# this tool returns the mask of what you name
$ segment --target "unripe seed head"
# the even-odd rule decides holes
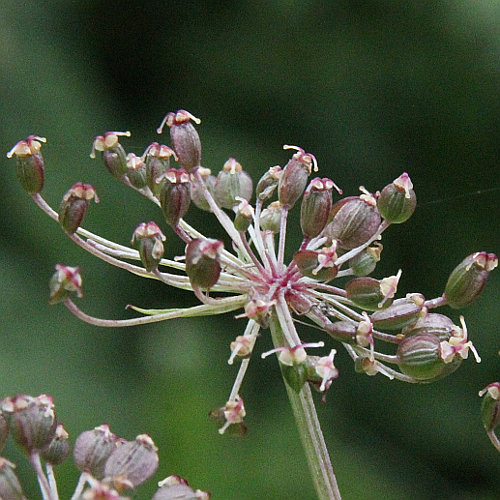
[[[481,391],[480,391],[479,395],[483,397],[481,405],[481,417],[484,428],[489,432],[494,430],[500,423],[500,382],[494,382]]]
[[[332,255],[327,254],[328,247],[324,252],[320,251],[306,250],[300,250],[294,254],[294,260],[297,266],[303,275],[320,281],[325,282],[332,280],[338,274],[338,268],[334,263],[336,256],[334,248]]]
[[[387,222],[396,224],[404,222],[410,218],[414,211],[416,206],[416,196],[413,190],[413,185],[407,173],[404,173],[390,184],[383,189],[377,199],[377,206],[381,215]]]
[[[173,227],[177,226],[180,220],[186,213],[189,208],[191,200],[190,187],[190,177],[186,170],[182,169],[169,169],[157,179],[157,183],[161,182],[159,197],[161,207],[167,223]]]
[[[191,182],[191,199],[195,206],[205,211],[212,212],[209,204],[205,197],[203,189],[201,188],[196,180]],[[216,177],[212,175],[210,169],[199,167],[197,171],[201,176],[206,187],[210,195],[214,196],[214,190],[216,181]]]
[[[302,195],[306,187],[308,178],[314,165],[316,171],[317,169],[315,157],[311,154],[306,153],[303,149],[298,147],[285,145],[283,149],[296,149],[297,151],[285,166],[280,178],[278,186],[278,197],[281,204],[285,209],[291,209]]]
[[[350,280],[346,285],[347,297],[357,306],[366,310],[375,311],[390,306],[392,302],[392,297],[385,300],[386,298],[383,294],[380,281],[370,277],[361,277]]]
[[[440,341],[449,340],[457,327],[456,327],[451,319],[444,315],[437,313],[427,313],[424,317],[420,317],[416,323],[404,329],[402,333],[407,337],[419,334],[431,334],[437,336]]]
[[[285,380],[290,387],[297,392],[301,392],[300,391],[307,380],[308,374],[306,361],[307,357],[307,354],[304,348],[300,346],[296,346],[295,348],[280,348],[278,359],[281,371]]]
[[[417,322],[421,315],[426,313],[423,306],[425,300],[421,294],[413,294],[404,298],[395,300],[390,306],[384,309],[373,312],[370,318],[374,327],[378,329],[387,330],[399,330],[406,326],[411,325]]]
[[[106,462],[110,456],[117,447],[117,439],[115,435],[111,433],[107,425],[102,425],[92,430],[86,431],[80,434],[75,442],[73,454],[75,464],[81,472],[89,472],[95,479],[102,479],[104,476],[104,470]]]
[[[120,144],[112,151],[104,150],[102,156],[104,164],[107,169],[114,177],[118,179],[122,179],[124,175],[128,173],[126,153]]]
[[[147,186],[146,170],[146,166],[144,160],[133,153],[129,153],[127,156],[127,173],[126,175],[131,185],[137,189],[142,189]]]
[[[44,460],[52,465],[59,465],[69,456],[70,448],[68,437],[69,437],[61,423],[56,428],[54,436],[47,447],[42,451],[41,455]]]
[[[454,270],[450,275],[446,285],[444,295],[447,300],[448,305],[453,308],[461,308],[473,302],[479,295],[482,291],[486,282],[490,272],[498,266],[498,258],[494,253],[477,252],[465,258]]]
[[[14,471],[15,465],[4,458],[0,456],[0,498],[7,500],[27,500],[24,494],[20,483]]]
[[[274,166],[269,168],[259,181],[256,188],[256,195],[258,199],[264,202],[271,198],[275,191],[278,186],[278,183],[283,171],[280,166]]]
[[[136,437],[135,441],[125,442],[116,448],[106,462],[104,473],[105,477],[114,479],[114,484],[117,489],[123,489],[116,486],[129,487],[137,487],[148,479],[156,472],[158,465],[158,460],[157,449],[152,439],[147,434],[143,434]]]
[[[332,323],[328,323],[325,327],[325,331],[332,337],[336,340],[347,343],[352,344],[356,344],[357,325],[349,321],[337,321]]]
[[[96,203],[100,202],[95,190],[90,184],[80,182],[73,185],[65,194],[61,203],[58,214],[58,219],[61,226],[68,234],[73,234],[81,224],[89,207],[91,199],[95,199]]]
[[[162,242],[166,239],[164,235],[154,221],[151,221],[147,223],[141,223],[134,231],[132,239],[132,243],[138,242],[141,261],[148,272],[151,272],[157,269],[159,263],[164,253],[164,247]]]
[[[218,280],[221,272],[220,255],[223,249],[223,242],[211,239],[194,239],[186,245],[186,271],[192,286],[195,286],[208,289],[214,285]]]
[[[280,363],[280,367],[284,378],[289,386],[296,392],[300,392],[302,388],[308,379],[308,375],[307,364],[304,362],[291,366]]]
[[[298,315],[303,315],[309,313],[313,307],[313,304],[309,298],[299,291],[291,290],[285,294],[285,298],[288,305],[293,312]]]
[[[313,238],[321,233],[327,223],[332,205],[333,201],[332,196],[332,190],[335,184],[330,179],[324,178],[325,179],[315,178],[310,183],[305,192],[302,200],[300,220],[302,232],[307,238]]]
[[[243,199],[235,209],[236,215],[234,221],[234,226],[237,231],[241,232],[245,232],[249,227],[253,221],[254,211],[253,207],[249,204],[247,200]]]
[[[214,196],[217,203],[221,208],[231,209],[241,201],[241,199],[250,200],[253,192],[253,185],[251,177],[243,170],[241,165],[234,158],[230,158],[224,165],[223,169],[219,173],[214,188]]]
[[[399,345],[397,351],[399,366],[402,372],[420,381],[432,381],[441,375],[444,370],[448,370],[448,365],[446,365],[441,357],[440,341],[438,337],[432,334],[426,333],[421,333],[403,339]]]
[[[156,142],[152,142],[146,149],[143,155],[145,159],[146,173],[146,182],[153,194],[158,195],[161,185],[156,182],[170,167],[170,159],[173,155],[176,158],[175,152],[169,147],[165,145],[161,145]]]
[[[17,176],[23,188],[27,193],[32,194],[38,193],[43,189],[44,181],[44,162],[41,150],[41,142],[46,142],[45,138],[33,135],[29,135],[26,140],[20,141],[7,153],[7,157],[10,158],[15,155],[17,159]]]
[[[201,122],[188,112],[184,110],[180,110],[175,113],[172,112],[167,114],[157,132],[161,134],[164,123],[170,128],[171,142],[176,153],[179,161],[184,168],[189,172],[200,165],[201,157],[201,142],[197,131],[191,122],[191,120],[198,124]]]
[[[50,442],[55,434],[57,423],[53,408],[52,397],[45,395],[41,395],[35,398],[28,395],[18,395],[11,398],[6,398],[2,400],[2,410],[9,420],[10,431],[17,444],[29,455],[33,452],[43,450]]]
[[[380,225],[381,218],[376,206],[374,198],[366,197],[347,197],[334,204],[330,213],[331,221],[325,229],[325,235],[337,240],[340,247],[347,249],[352,249],[363,244],[371,238],[377,231]]]
[[[283,209],[279,201],[270,203],[267,208],[263,210],[260,216],[260,226],[263,231],[270,231],[276,234],[280,231],[281,218]]]
[[[376,265],[380,260],[380,255],[383,248],[382,244],[379,242],[375,242],[373,245],[365,249],[354,257],[349,260],[349,265],[353,271],[356,276],[367,276],[372,273],[375,269]]]
[[[90,153],[91,158],[95,158],[95,151],[101,151],[103,155],[103,161],[107,169],[115,178],[120,179],[127,173],[127,159],[125,150],[119,142],[119,136],[123,136],[130,137],[130,131],[124,132],[107,132],[101,136],[96,136],[94,140],[91,155]]]

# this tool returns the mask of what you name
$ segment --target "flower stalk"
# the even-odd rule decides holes
[[[340,500],[341,496],[328,451],[318,418],[311,390],[308,385],[304,385],[298,394],[285,381],[285,386],[300,437],[316,492],[319,500]],[[276,347],[284,345],[286,337],[281,322],[274,315],[271,320],[270,325],[273,343]]]

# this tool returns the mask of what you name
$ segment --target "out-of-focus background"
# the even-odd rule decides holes
[[[451,270],[463,257],[479,249],[500,253],[499,209],[500,9],[499,1],[403,2],[397,0],[347,1],[177,1],[127,2],[90,0],[30,2],[4,0],[0,7],[0,141],[2,154],[0,192],[0,397],[18,393],[53,394],[59,416],[72,437],[103,422],[128,439],[147,431],[161,449],[157,480],[174,473],[186,477],[193,486],[212,491],[214,499],[314,499],[314,494],[275,360],[259,358],[272,344],[265,333],[259,341],[242,392],[247,408],[248,437],[242,439],[220,436],[206,414],[226,401],[237,369],[227,365],[230,343],[245,325],[231,316],[177,321],[130,329],[101,329],[80,323],[63,306],[48,306],[48,281],[57,262],[83,267],[85,297],[78,304],[94,316],[127,318],[126,304],[160,308],[197,303],[192,297],[107,266],[74,246],[57,226],[37,209],[16,181],[14,161],[5,159],[5,152],[30,133],[47,136],[45,198],[56,208],[64,192],[77,180],[92,183],[102,202],[91,207],[85,227],[126,245],[137,223],[154,219],[166,229],[159,210],[111,178],[101,163],[88,157],[94,136],[109,130],[132,130],[132,138],[122,140],[127,150],[139,154],[157,137],[155,130],[166,112],[184,108],[202,119],[203,164],[216,172],[228,157],[235,156],[256,179],[268,166],[285,163],[290,155],[281,145],[296,144],[317,156],[321,175],[333,178],[349,194],[357,194],[360,184],[375,192],[406,170],[411,176],[420,204],[411,220],[384,233],[384,253],[374,276],[383,277],[403,269],[400,293],[420,291],[430,298],[440,294]],[[493,273],[482,298],[462,312],[483,363],[468,359],[457,373],[433,385],[412,386],[357,374],[342,348],[336,360],[341,373],[319,411],[344,499],[499,499],[500,458],[480,427],[478,390],[500,378],[500,272]],[[30,498],[38,498],[36,482],[17,449],[9,443],[5,454],[16,463]],[[62,498],[69,498],[78,474],[70,462],[57,470]],[[211,230],[214,220],[191,208],[187,220]],[[169,256],[182,254],[182,247],[168,229],[166,246]],[[325,340],[328,348],[336,346],[317,331],[300,330],[306,340]],[[139,489],[136,498],[151,498],[155,481]],[[456,323],[461,312],[445,308]]]

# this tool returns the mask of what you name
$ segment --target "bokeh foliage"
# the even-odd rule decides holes
[[[256,177],[271,164],[284,164],[290,153],[281,151],[282,144],[297,144],[318,157],[321,176],[330,176],[350,195],[362,184],[374,192],[407,170],[415,186],[420,206],[409,223],[388,230],[378,278],[404,269],[400,292],[421,291],[429,298],[440,293],[452,268],[466,255],[480,249],[500,253],[498,159],[500,59],[500,5],[499,1],[403,2],[398,0],[280,1],[171,1],[167,2],[69,1],[24,2],[4,0],[0,6],[0,139],[4,153],[30,132],[48,137],[45,197],[56,207],[64,192],[76,181],[92,182],[103,201],[89,212],[87,228],[126,244],[138,222],[154,219],[162,224],[160,212],[111,178],[99,163],[88,158],[93,137],[107,130],[133,130],[132,138],[122,143],[137,155],[156,137],[155,130],[165,112],[185,108],[202,119],[203,164],[217,171],[229,156],[234,156]],[[160,470],[156,480],[177,472],[197,487],[212,491],[214,499],[315,498],[277,369],[272,359],[254,359],[243,389],[250,431],[246,439],[221,438],[207,417],[208,410],[226,402],[236,369],[227,366],[228,344],[244,327],[231,317],[170,322],[141,328],[106,330],[82,324],[61,307],[49,307],[47,283],[56,262],[84,267],[84,310],[106,317],[127,317],[126,303],[155,307],[193,303],[193,298],[106,266],[74,247],[54,223],[41,214],[17,185],[13,165],[1,159],[0,278],[1,339],[0,364],[0,395],[49,393],[54,396],[58,413],[72,436],[106,421],[114,432],[129,438],[148,431],[160,448]],[[464,311],[471,336],[483,359],[480,366],[469,360],[457,373],[434,385],[416,387],[355,374],[346,353],[336,358],[341,372],[320,414],[345,499],[492,499],[500,497],[500,459],[480,427],[478,390],[500,377],[498,326],[500,319],[500,280],[497,270],[479,301]],[[77,474],[69,463],[58,474],[63,499],[68,496]],[[31,478],[30,497],[36,497],[34,479],[12,446],[8,456],[19,464],[20,476]],[[171,256],[183,252],[170,231],[166,246]],[[208,228],[211,220],[191,210],[187,219]],[[265,336],[257,343],[259,353],[271,345]],[[138,498],[149,497],[153,484],[140,489]],[[318,331],[302,331],[305,338],[318,340]],[[456,322],[459,313],[447,310]]]

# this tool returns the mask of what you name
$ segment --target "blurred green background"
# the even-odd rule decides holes
[[[174,473],[186,477],[193,486],[211,491],[214,499],[314,499],[314,493],[275,361],[255,356],[241,392],[247,406],[249,433],[243,440],[219,435],[206,414],[226,401],[237,369],[226,364],[230,343],[245,324],[228,317],[177,321],[130,329],[101,329],[80,323],[63,307],[49,307],[47,283],[57,262],[83,267],[85,297],[78,304],[94,316],[128,318],[127,303],[153,308],[197,303],[192,297],[105,265],[74,246],[56,225],[36,208],[16,181],[14,164],[4,154],[19,140],[32,133],[47,137],[45,198],[56,207],[64,192],[77,180],[92,183],[102,201],[90,209],[85,227],[126,245],[137,223],[153,219],[164,225],[159,211],[112,179],[99,162],[88,157],[94,136],[109,130],[132,130],[133,136],[122,143],[138,155],[157,137],[155,130],[166,112],[184,108],[202,119],[203,165],[217,171],[229,156],[235,156],[256,179],[268,166],[285,163],[290,155],[281,149],[283,143],[299,145],[317,156],[321,175],[331,177],[350,195],[361,185],[374,192],[407,170],[414,184],[420,204],[412,220],[384,234],[384,252],[375,276],[382,277],[403,269],[400,292],[421,291],[429,298],[440,294],[450,271],[465,256],[479,249],[500,253],[499,215],[500,1],[266,1],[211,1],[127,2],[90,0],[30,2],[3,0],[0,5],[0,137],[2,156],[0,239],[0,396],[22,393],[54,395],[59,417],[73,439],[82,431],[106,422],[116,434],[129,438],[147,431],[160,448],[160,466],[155,481]],[[319,411],[344,499],[499,499],[500,458],[488,441],[480,423],[478,390],[500,377],[499,338],[500,272],[492,274],[483,297],[464,312],[472,339],[484,361],[479,365],[470,359],[455,374],[433,385],[417,387],[356,374],[345,351],[336,358],[341,374]],[[30,497],[39,497],[33,476],[11,443],[5,453],[17,466]],[[61,498],[68,498],[78,475],[70,462],[58,471]],[[211,229],[214,220],[190,209],[188,221]],[[170,256],[183,252],[170,231],[166,247]],[[136,498],[150,498],[156,486],[153,481],[139,489]],[[258,354],[272,346],[267,334],[257,344]],[[321,333],[301,330],[304,339],[319,340]],[[446,310],[457,323],[460,311]]]

